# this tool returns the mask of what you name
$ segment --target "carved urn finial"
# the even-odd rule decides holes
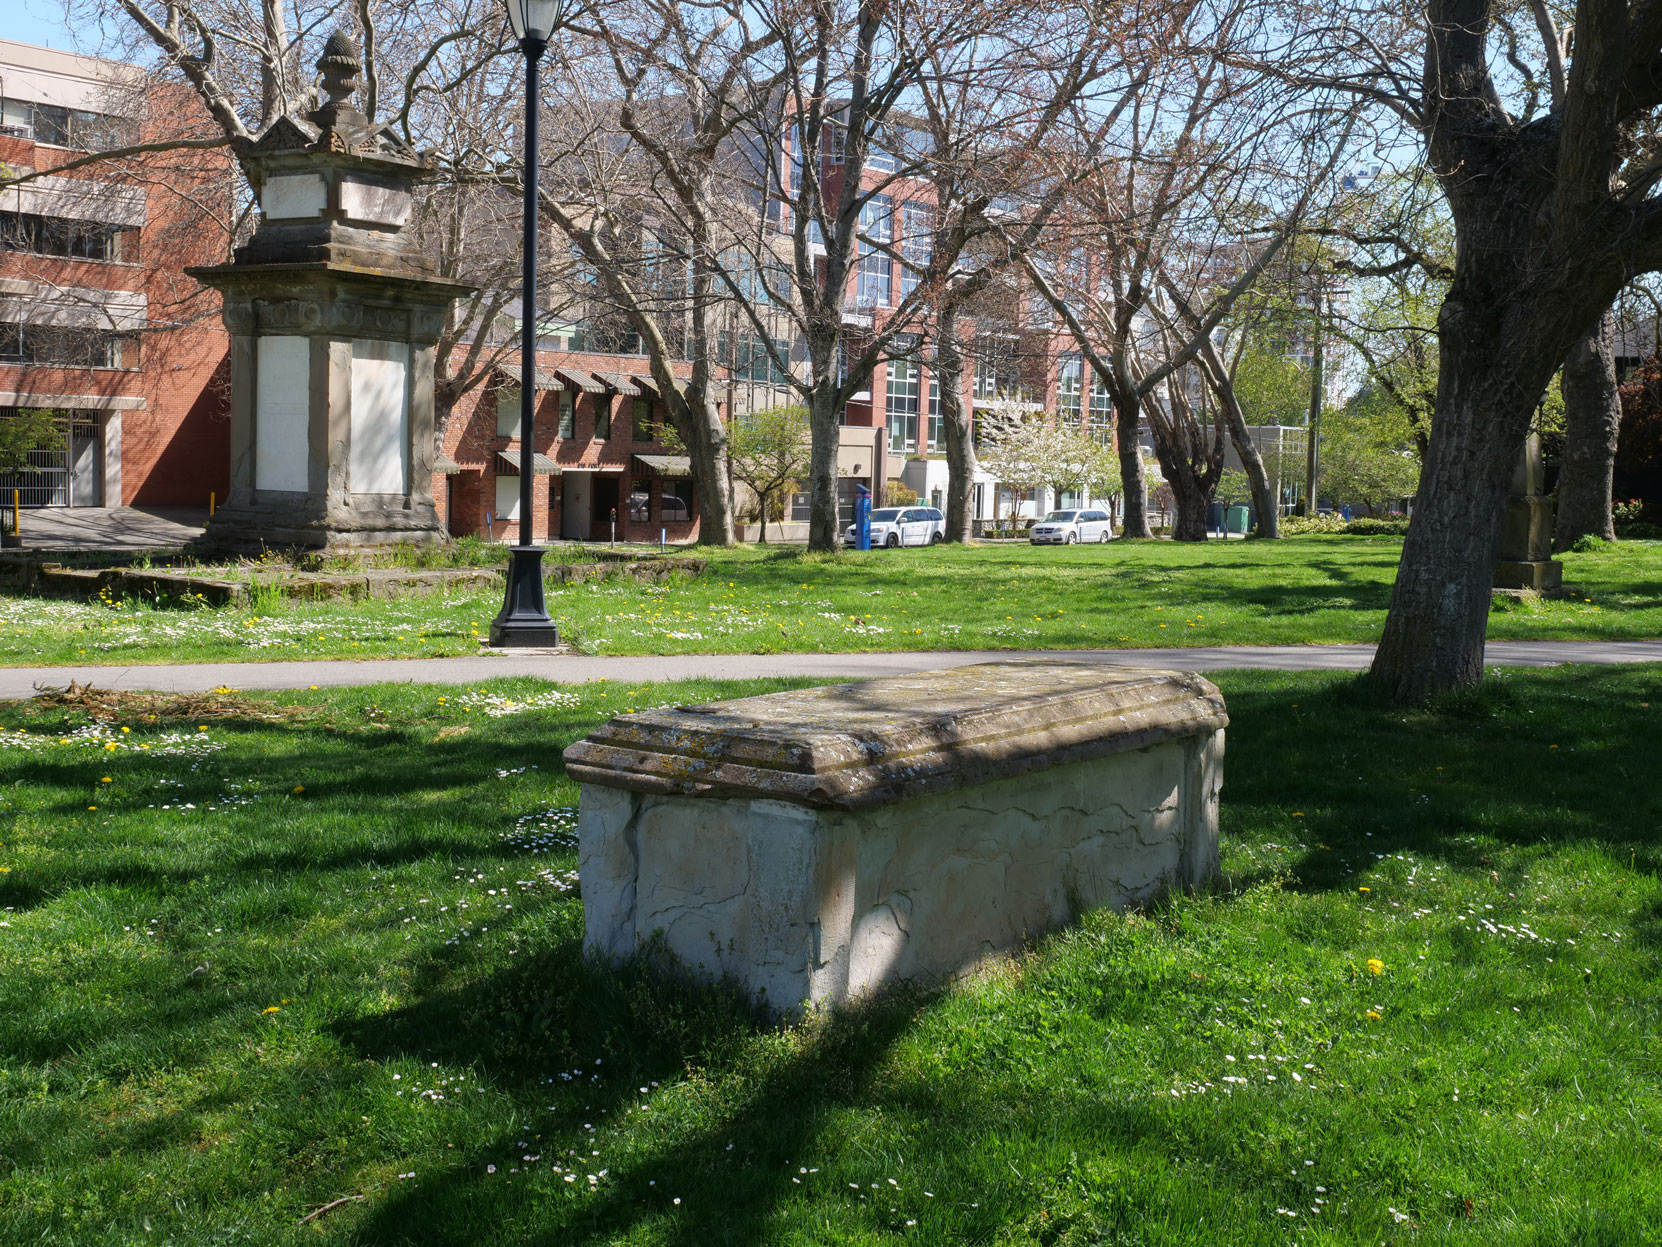
[[[337,28],[328,38],[322,54],[316,64],[316,68],[322,79],[322,87],[326,94],[325,107],[341,105],[351,97],[358,85],[356,79],[363,68],[357,51],[349,35]]]

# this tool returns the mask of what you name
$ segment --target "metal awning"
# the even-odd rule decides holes
[[[451,458],[441,453],[435,456],[433,463],[433,471],[437,473],[450,474],[455,474],[462,471],[461,466]]]
[[[538,368],[535,372],[535,388],[539,391],[563,391],[566,387],[564,383],[555,373]]]
[[[661,397],[661,392],[654,379],[647,375],[629,374],[630,378],[641,391],[643,396],[654,397]]]
[[[604,393],[607,388],[588,373],[578,369],[560,366],[553,369],[557,376],[571,387],[586,393]]]
[[[690,456],[637,454],[633,456],[636,463],[645,469],[664,477],[691,477]]]
[[[594,375],[620,395],[627,397],[640,397],[642,393],[635,383],[639,378],[628,374],[597,371]]]
[[[519,475],[521,468],[521,454],[518,448],[497,450],[496,454],[499,461],[497,475]],[[533,452],[532,470],[534,475],[557,475],[561,473],[560,466],[541,453]]]

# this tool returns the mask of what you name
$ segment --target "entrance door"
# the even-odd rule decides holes
[[[620,506],[620,478],[615,475],[598,475],[594,477],[591,531],[598,540],[610,540],[613,534],[611,520],[613,511]],[[625,517],[619,513],[618,520],[620,529]]]
[[[77,424],[72,427],[70,450],[70,474],[72,506],[97,507],[103,504],[103,466],[98,433],[95,426]]]
[[[586,541],[591,537],[591,506],[595,474],[588,472],[568,472],[563,473],[561,486],[563,499],[561,535],[565,540]]]

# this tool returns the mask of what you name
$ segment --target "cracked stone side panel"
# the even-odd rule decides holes
[[[862,831],[857,819],[847,813],[821,812],[818,823],[819,841],[813,884],[815,892],[808,999],[817,1005],[844,999],[848,993]]]
[[[1188,755],[1185,772],[1188,788],[1184,803],[1188,814],[1183,856],[1179,871],[1181,887],[1199,888],[1216,877],[1220,869],[1219,846],[1219,806],[1223,775],[1225,732],[1221,729],[1204,738],[1192,738],[1183,743]]]
[[[636,888],[639,869],[635,831],[637,795],[625,790],[586,784],[580,786],[580,807],[578,823],[579,871],[585,914],[585,952],[611,959],[625,958],[636,952]]]
[[[666,950],[692,971],[713,978],[729,975],[753,995],[784,1011],[809,998],[816,937],[818,812],[776,801],[724,801],[680,796],[660,797],[637,794],[628,832],[636,870],[632,941],[635,946],[661,933]]]
[[[1120,910],[1187,882],[1184,863],[1190,825],[1203,822],[1181,809],[1196,751],[1182,741],[856,814],[862,830],[847,992],[855,997],[893,979],[945,980],[964,974],[991,953],[1011,951],[1026,940],[1073,921],[1082,911],[1106,905]]]

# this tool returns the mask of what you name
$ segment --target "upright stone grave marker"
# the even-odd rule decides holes
[[[208,529],[207,544],[241,549],[267,544],[321,547],[444,540],[432,497],[434,347],[452,300],[474,288],[439,278],[405,233],[417,183],[432,176],[427,157],[409,148],[391,126],[379,125],[347,105],[361,67],[349,38],[336,31],[317,64],[328,99],[305,118],[280,117],[242,157],[260,204],[261,224],[230,264],[187,270],[224,294],[223,319],[232,336],[231,490]]]
[[[1531,433],[1526,440],[1518,461],[1509,493],[1499,549],[1494,588],[1506,590],[1528,590],[1551,593],[1562,587],[1563,564],[1551,558],[1553,523],[1553,500],[1544,494],[1544,466],[1539,435]]]

